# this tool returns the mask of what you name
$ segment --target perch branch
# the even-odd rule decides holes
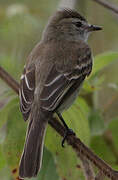
[[[19,92],[19,85],[17,81],[13,78],[11,78],[13,77],[9,74],[0,66],[0,77],[3,81],[7,82],[5,83],[9,85],[8,86],[12,88],[18,95]]]
[[[95,180],[104,180],[104,176],[102,172],[100,171],[99,171],[95,178]]]
[[[96,155],[77,137],[73,135],[72,136],[68,136],[66,140],[69,146],[70,145],[71,145],[73,149],[77,154],[80,157],[84,157],[94,164],[101,172],[112,180],[118,180],[118,171],[113,170],[110,166]],[[19,84],[1,67],[0,68],[0,76],[8,85],[9,86],[18,94],[19,88]],[[61,124],[56,118],[52,118],[49,122],[50,125],[63,137],[65,133],[65,129]]]
[[[108,9],[117,14],[118,14],[118,7],[115,5],[108,2],[108,0],[92,0],[98,3]]]
[[[82,167],[86,180],[95,180],[94,177],[94,172],[92,167],[88,160],[84,157],[83,156],[79,156],[80,159],[82,163]]]

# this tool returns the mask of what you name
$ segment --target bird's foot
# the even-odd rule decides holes
[[[63,148],[64,146],[65,140],[66,140],[68,136],[73,135],[75,136],[75,133],[72,129],[68,128],[67,128],[64,135],[64,136],[61,144]]]

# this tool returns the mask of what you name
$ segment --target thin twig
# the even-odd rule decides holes
[[[118,171],[113,170],[111,167],[96,155],[85,145],[82,143],[80,139],[73,135],[69,136],[68,136],[66,140],[68,144],[72,146],[73,150],[76,152],[79,157],[85,157],[93,163],[101,172],[112,180],[118,180]],[[14,91],[18,94],[19,89],[19,85],[4,69],[0,67],[0,76]],[[64,137],[65,128],[61,125],[61,124],[56,118],[52,118],[49,123],[60,135]]]
[[[118,180],[118,171],[113,170],[110,166],[96,155],[78,138],[76,136],[70,135],[72,136],[68,136],[66,140],[68,144],[72,146],[72,147],[75,151],[79,157],[83,156],[85,157],[93,163],[103,174],[112,180]],[[64,136],[65,129],[64,128],[56,118],[54,118],[49,121],[51,122],[49,122],[52,127],[62,136]]]
[[[108,2],[108,0],[92,0],[98,3],[108,9],[117,14],[118,14],[118,7],[115,5]]]
[[[104,180],[104,174],[100,171],[99,171],[95,178],[95,180]]]
[[[79,157],[82,163],[82,169],[83,169],[86,180],[95,180],[94,177],[94,172],[92,167],[90,163],[85,157],[81,156]]]
[[[0,66],[0,77],[3,81],[7,82],[5,83],[9,85],[8,86],[12,88],[18,95],[19,92],[19,85],[17,81],[13,78],[11,78],[13,77],[9,74]]]

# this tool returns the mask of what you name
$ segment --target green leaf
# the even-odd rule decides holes
[[[79,97],[75,102],[73,106],[68,110],[65,112],[64,112],[63,116],[65,120],[69,126],[71,128],[75,131],[77,136],[81,138],[84,142],[84,143],[89,144],[90,132],[88,121],[88,116],[89,108],[85,101],[84,100],[84,99]]]
[[[118,60],[118,52],[106,52],[108,53],[104,53],[96,56],[94,60],[94,64],[92,72],[92,76],[91,77],[93,76],[101,70],[107,66],[111,63],[112,63],[117,60]]]
[[[117,153],[118,151],[118,118],[113,119],[109,124],[108,127],[109,133],[111,134],[113,145],[114,143],[114,150],[115,148]],[[117,155],[118,157],[118,154]]]
[[[91,147],[98,156],[110,164],[115,164],[116,162],[116,158],[112,151],[109,147],[109,146],[106,142],[102,136],[94,136],[93,138],[92,136],[91,143]]]
[[[0,147],[0,170],[5,167],[6,163],[6,162],[3,152],[1,144]]]
[[[56,160],[57,166],[57,170],[60,175],[62,179],[69,179],[67,180],[79,179],[81,175],[81,171],[78,170],[77,166],[80,162],[76,156],[75,151],[74,153],[71,147],[66,145],[66,142],[65,144],[65,148],[62,148],[61,146],[62,138],[49,126],[48,125],[48,130],[46,134],[46,139],[45,143],[47,148],[51,151],[54,156],[54,157]],[[80,139],[84,141],[84,143],[89,144],[90,138],[90,131],[88,121],[88,115],[90,110],[88,106],[85,101],[81,98],[78,98],[71,108],[65,112],[63,114],[64,119],[70,128],[73,129],[76,134]]]
[[[104,76],[98,77],[97,76],[93,79],[87,79],[84,83],[82,89],[83,87],[84,93],[83,91],[81,92],[85,94],[86,93],[94,93],[95,91],[100,89],[101,85],[104,81]]]
[[[3,147],[4,153],[7,163],[11,169],[12,171],[15,168],[17,168],[19,163],[20,157],[22,152],[25,139],[26,127],[26,123],[24,123],[21,113],[19,110],[19,105],[15,104],[17,105],[12,106],[12,108],[10,108],[10,110],[8,114],[7,128],[7,132],[5,140],[3,144]]]
[[[8,103],[1,109],[0,110],[0,128],[5,124],[8,118],[9,113],[11,109],[12,107],[13,109],[13,105],[14,107],[17,103],[18,105],[18,97],[13,97],[13,99],[10,99]]]
[[[69,180],[78,179],[80,174],[76,166],[79,162],[78,163],[78,158],[76,156],[75,151],[74,153],[70,146],[67,146],[65,142],[65,148],[62,148],[61,144],[62,140],[62,138],[56,133],[54,131],[50,126],[48,126],[48,130],[46,134],[46,141],[45,143],[48,150],[51,151],[56,162],[57,171],[60,176],[61,179],[65,179],[64,178]]]
[[[5,168],[0,169],[0,176],[1,180],[11,180],[11,173],[8,166],[3,167]],[[13,179],[12,178],[12,180],[13,180]]]
[[[92,136],[93,135],[99,135],[103,134],[104,130],[105,130],[105,126],[104,121],[102,114],[99,110],[92,110],[90,113],[89,118],[89,122]]]

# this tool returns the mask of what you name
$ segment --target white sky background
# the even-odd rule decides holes
[[[69,8],[74,9],[76,5],[77,0],[60,0],[59,7],[60,8]]]

